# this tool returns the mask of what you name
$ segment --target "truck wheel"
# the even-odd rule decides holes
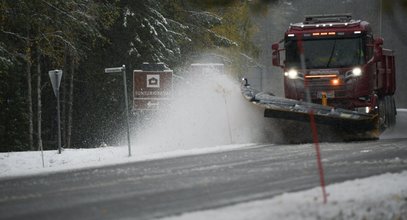
[[[388,112],[388,127],[394,127],[396,122],[396,110],[394,98],[393,96],[386,96],[386,101]]]
[[[386,124],[387,128],[389,128],[391,124],[391,114],[392,116],[391,111],[392,113],[391,107],[391,103],[390,98],[389,96],[385,96],[384,99],[385,99],[385,103],[386,107],[385,106],[386,112]]]
[[[385,97],[382,97],[378,99],[379,114],[379,118],[380,130],[383,131],[387,128],[388,123],[387,122],[387,111],[386,106]]]
[[[395,106],[394,97],[392,96],[385,96],[379,100],[379,113],[381,121],[381,130],[383,131],[384,129],[394,127],[394,126],[396,122],[396,110]]]

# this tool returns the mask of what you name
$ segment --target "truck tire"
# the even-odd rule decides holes
[[[390,126],[391,124],[391,118],[392,112],[391,105],[392,107],[391,101],[389,96],[385,96],[384,99],[385,97],[386,113],[386,127],[388,128],[392,127]]]
[[[395,126],[396,120],[396,110],[394,98],[393,96],[386,96],[386,101],[388,112],[388,127],[391,128]]]
[[[393,96],[385,96],[379,99],[379,113],[381,122],[381,126],[380,126],[382,131],[386,129],[387,128],[391,128],[395,126],[396,120],[396,109],[395,105],[394,98]]]
[[[378,101],[379,115],[379,123],[380,131],[384,131],[387,127],[388,123],[387,120],[388,122],[387,116],[388,116],[387,112],[386,103],[386,98],[384,97],[380,97]]]

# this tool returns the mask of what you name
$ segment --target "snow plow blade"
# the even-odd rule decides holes
[[[343,109],[334,108],[327,106],[278,97],[268,93],[260,92],[252,88],[246,83],[241,84],[241,92],[244,98],[253,104],[264,109],[264,117],[274,119],[270,122],[274,124],[274,129],[279,129],[279,137],[277,142],[290,143],[298,143],[313,142],[310,123],[310,113],[312,110],[318,130],[318,135],[319,141],[329,142],[344,141],[353,141],[378,139],[380,134],[379,127],[379,115],[362,113]]]

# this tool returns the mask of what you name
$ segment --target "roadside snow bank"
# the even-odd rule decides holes
[[[326,191],[329,193],[328,202],[325,206],[322,202],[321,190],[320,187],[305,191],[292,193],[287,193],[268,200],[257,201],[211,210],[195,212],[167,218],[164,220],[187,220],[191,219],[198,220],[203,219],[220,220],[226,219],[243,220],[254,219],[258,220],[283,219],[291,220],[306,219],[353,219],[358,220],[366,219],[373,220],[396,219],[398,220],[407,219],[407,170],[399,174],[385,174],[368,178],[355,180],[328,186]]]
[[[59,155],[56,150],[50,151],[44,151],[44,163],[45,167],[42,167],[41,153],[32,151],[28,152],[20,152],[0,153],[0,178],[21,176],[39,174],[86,168],[127,163],[141,161],[175,157],[208,153],[220,152],[249,147],[253,146],[253,144],[244,144],[240,145],[229,145],[206,148],[183,150],[179,150],[167,152],[155,153],[139,155],[133,153],[133,157],[128,157],[128,150],[127,146],[109,147],[86,149],[66,149]]]

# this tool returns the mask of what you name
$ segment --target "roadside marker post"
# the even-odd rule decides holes
[[[318,132],[316,124],[313,110],[312,109],[309,113],[313,139],[315,147],[317,159],[317,164],[319,172],[320,182],[321,187],[322,189],[323,199],[323,203],[326,204],[328,195],[326,191],[326,186],[325,184],[324,171],[321,156],[321,152],[318,137]]]
[[[60,110],[60,106],[59,89],[62,77],[63,71],[61,70],[51,70],[50,72],[49,70],[49,75],[53,89],[55,95],[57,99],[57,112],[58,130],[58,154],[61,154],[62,150],[61,143],[61,135]]]
[[[324,204],[328,203],[327,202],[327,197],[328,195],[326,191],[325,182],[325,178],[323,166],[321,157],[321,153],[318,136],[318,129],[315,121],[314,110],[311,108],[308,113],[309,114],[311,130],[316,153],[317,165],[319,173],[320,185],[322,189],[323,203]],[[306,66],[304,50],[303,43],[301,35],[300,35],[297,42],[298,50],[300,54],[301,68],[303,73],[306,73]],[[304,82],[305,94],[306,102],[311,103],[311,96],[309,88],[307,79],[305,79]],[[326,97],[325,98],[325,102],[327,102]],[[324,103],[324,98],[323,101]]]
[[[129,113],[128,110],[128,98],[126,78],[126,69],[125,65],[122,65],[122,67],[105,68],[105,73],[122,73],[123,77],[124,91],[125,107],[127,126],[127,132],[128,150],[128,155],[130,158],[131,154],[130,133]]]

